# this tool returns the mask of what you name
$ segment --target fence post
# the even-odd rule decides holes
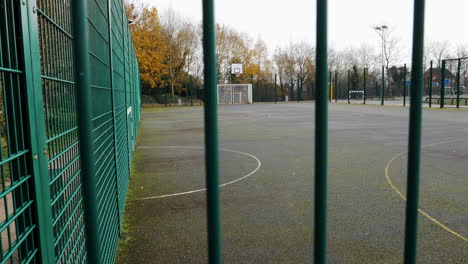
[[[329,79],[328,77],[329,85],[329,101],[331,104],[332,100],[333,92],[332,90],[333,86],[332,81],[333,81],[332,77],[332,73],[333,72],[329,71]]]
[[[382,66],[382,79],[381,94],[381,105],[384,105],[384,97],[385,81],[384,70],[385,70],[384,66]]]
[[[338,80],[337,71],[335,71],[335,80],[334,85],[335,83],[334,91],[334,93],[335,103],[339,102],[338,101]]]
[[[366,95],[367,83],[366,76],[367,70],[368,69],[364,68],[363,77],[363,82],[364,82],[363,86],[363,90],[364,96],[363,94],[364,99],[363,100],[363,104],[366,104],[366,99],[367,93]]]
[[[219,154],[218,137],[217,104],[217,90],[216,49],[214,6],[213,0],[203,0],[203,47],[205,71],[204,74],[205,82],[205,105],[204,109],[205,127],[205,150],[206,154],[205,163],[206,168],[207,210],[208,248],[209,264],[217,264],[221,263],[221,219],[220,202],[219,179]],[[253,87],[253,74],[251,77]]]
[[[429,107],[432,107],[432,90],[433,86],[432,88],[433,71],[433,62],[431,59],[430,63],[430,67],[429,80]]]
[[[350,70],[348,70],[347,81],[347,96],[348,104],[350,104],[350,84],[351,86],[350,79]]]
[[[27,101],[26,106],[28,110],[25,116],[29,118],[29,122],[31,133],[25,133],[29,134],[31,153],[37,153],[39,159],[32,159],[31,166],[35,178],[34,182],[35,195],[33,196],[36,201],[35,205],[37,212],[38,224],[37,222],[38,243],[37,247],[41,249],[40,260],[44,263],[53,263],[55,260],[52,210],[50,202],[51,198],[49,177],[40,177],[40,175],[49,175],[48,166],[46,148],[46,130],[41,79],[41,73],[38,24],[37,19],[30,19],[36,16],[34,12],[33,1],[27,1],[22,4],[17,3],[21,10],[21,21],[20,25],[22,32],[20,41],[24,49],[23,53],[24,69],[23,78],[25,82]]]
[[[297,102],[300,102],[300,92],[301,94],[300,89],[301,85],[300,84],[300,75],[298,72],[297,77]]]
[[[461,60],[459,57],[458,61],[457,74],[457,98],[456,107],[459,108],[460,106],[460,89],[461,73]]]
[[[253,75],[252,73],[250,77],[251,77],[252,92],[252,105],[254,101],[253,99],[254,95],[253,96],[254,92],[253,94],[254,88],[254,80]],[[212,0],[207,0],[210,1]]]
[[[410,90],[411,94],[409,134],[407,174],[407,199],[405,229],[405,241],[404,264],[416,264],[417,236],[418,201],[419,191],[419,182],[421,163],[421,145],[422,123],[422,96],[424,88],[423,60],[424,48],[424,28],[425,0],[415,0],[414,12],[413,46],[411,80],[411,86]]]
[[[93,160],[93,148],[92,143],[93,139],[92,130],[92,117],[91,98],[92,98],[89,80],[90,71],[89,66],[89,52],[88,45],[89,41],[88,24],[88,8],[87,1],[79,0],[72,0],[72,14],[74,34],[74,57],[77,95],[78,120],[79,140],[81,163],[81,168],[84,210],[85,216],[87,255],[89,263],[100,263],[100,247],[98,223],[97,196],[96,184],[97,184]]]
[[[164,97],[165,107],[169,106],[168,105],[167,90],[167,82],[168,81],[164,80]]]
[[[190,84],[189,82],[190,88],[190,98],[191,106],[193,106],[193,77],[194,76],[190,75]]]
[[[407,71],[406,64],[404,64],[404,73],[403,80],[404,90],[403,94],[404,94],[403,106],[406,106],[406,102],[407,88],[406,79],[407,75]]]
[[[317,65],[316,78],[317,82],[316,97],[315,122],[315,188],[314,228],[314,264],[325,264],[327,261],[327,177],[328,155],[328,101],[327,90],[328,78],[327,73],[328,69],[327,26],[327,0],[317,0],[317,14],[316,59]]]
[[[442,60],[441,78],[441,82],[440,97],[440,108],[444,108],[445,102],[445,77],[446,61],[444,60]]]
[[[122,206],[125,207],[125,204],[121,205],[120,201],[119,186],[119,171],[117,168],[118,161],[117,158],[118,157],[117,152],[118,152],[117,145],[116,121],[115,100],[114,73],[113,48],[112,40],[109,42],[109,64],[110,80],[109,85],[111,96],[112,118],[112,125],[113,141],[114,151],[113,151],[115,167],[114,169],[115,177],[115,187],[117,210],[117,214],[118,218],[117,221],[119,225],[119,236],[121,235],[123,214],[122,216],[123,209]],[[112,4],[115,1],[108,0],[107,2],[108,8],[107,12],[108,20],[108,38],[111,40],[113,35],[112,32]]]
[[[293,101],[294,99],[294,85],[293,78],[291,75],[290,80],[290,86],[289,84],[290,92],[290,97],[291,95],[290,101]]]
[[[277,103],[277,75],[275,72],[275,77],[274,92],[274,98],[275,96],[274,100],[275,104]]]

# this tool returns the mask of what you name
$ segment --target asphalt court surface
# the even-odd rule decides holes
[[[219,107],[219,123],[221,182],[226,184],[221,190],[224,263],[311,263],[313,251],[313,217],[314,103],[309,103],[232,105]],[[406,188],[406,158],[409,108],[335,104],[329,107],[329,156],[328,249],[329,263],[402,263],[403,250],[405,201],[403,200]],[[207,263],[205,194],[204,190],[203,107],[181,107],[177,108],[144,108],[142,114],[142,122],[134,164],[126,211],[124,233],[116,263]],[[420,208],[426,215],[419,214],[418,263],[468,263],[468,111],[424,109],[423,144]]]

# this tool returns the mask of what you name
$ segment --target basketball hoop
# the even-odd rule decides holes
[[[240,68],[235,68],[234,71],[234,75],[235,73],[236,77],[239,77],[241,75],[241,71]]]
[[[236,77],[239,77],[243,72],[243,65],[241,64],[232,64],[231,71],[231,73],[236,75]]]

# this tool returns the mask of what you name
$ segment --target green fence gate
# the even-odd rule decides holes
[[[128,20],[121,0],[0,0],[0,171],[1,175],[0,196],[0,263],[113,263],[116,254],[130,173],[130,169],[140,117],[140,90],[138,66],[128,26]],[[94,193],[89,183],[94,183]],[[87,68],[87,72],[82,71],[83,66]]]

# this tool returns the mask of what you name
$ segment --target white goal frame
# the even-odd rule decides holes
[[[252,84],[217,84],[217,104],[253,104],[252,89]],[[221,94],[220,98],[220,89],[225,90]]]
[[[350,90],[349,92],[349,96],[350,98],[352,94],[361,94],[361,99],[364,99],[364,90]]]

